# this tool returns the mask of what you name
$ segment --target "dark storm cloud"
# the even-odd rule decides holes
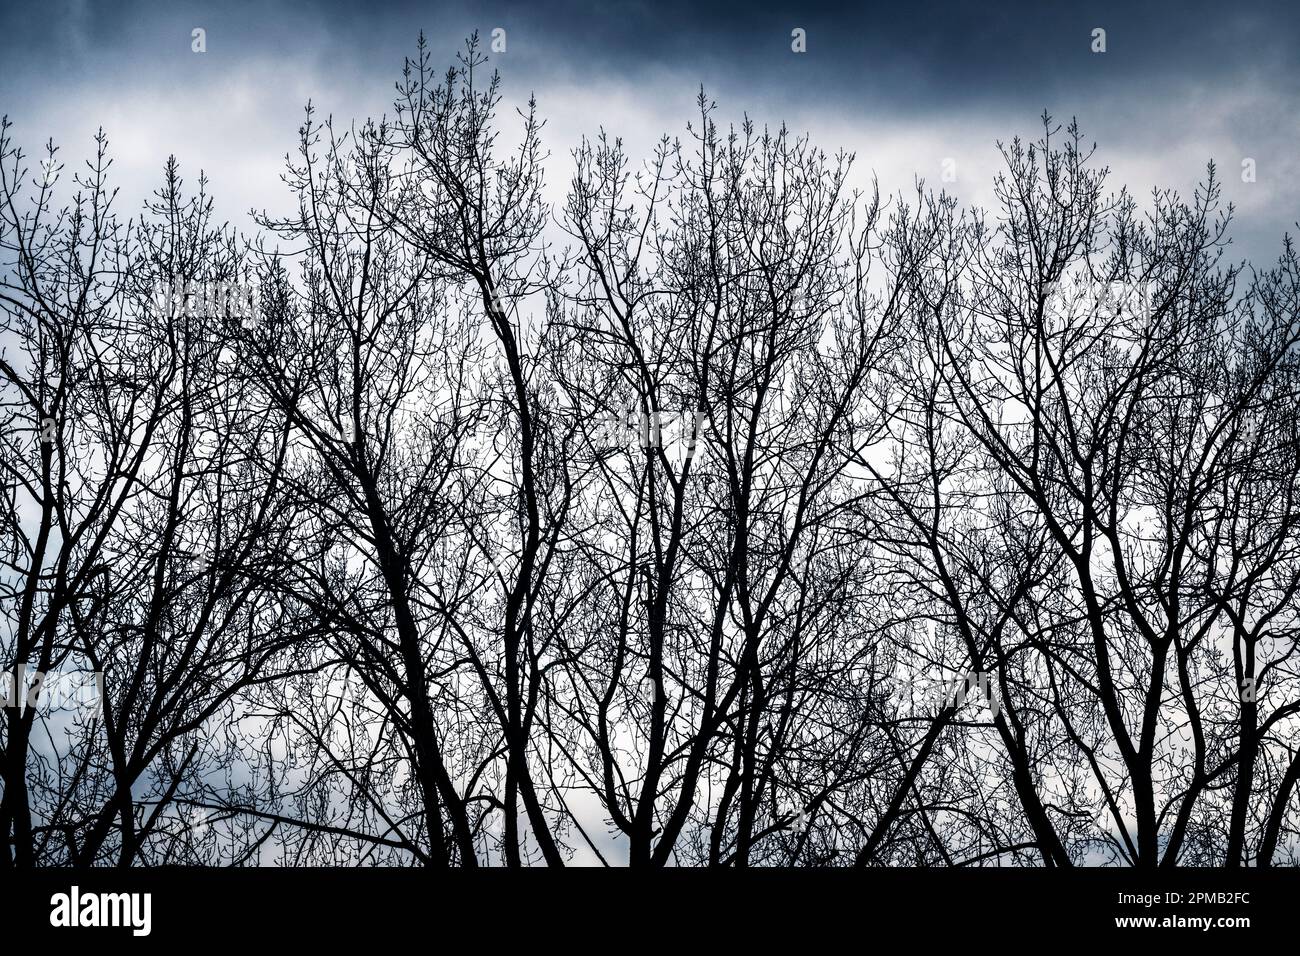
[[[1186,83],[1235,82],[1245,78],[1296,94],[1300,10],[1286,2],[1245,4],[1093,2],[1086,4],[1026,3],[812,4],[772,3],[390,3],[200,3],[170,0],[60,1],[53,3],[7,2],[0,16],[0,55],[29,78],[96,65],[111,73],[183,60],[189,49],[173,41],[198,24],[210,30],[213,52],[232,56],[283,49],[343,60],[408,50],[415,31],[425,29],[435,47],[453,47],[470,31],[506,27],[513,47],[504,68],[526,80],[685,70],[722,87],[751,87],[762,94],[813,95],[852,110],[859,105],[902,111],[1000,103],[1020,106],[1071,91],[1126,89],[1145,95],[1174,95]],[[789,31],[796,26],[808,31],[808,55],[792,56]],[[1092,29],[1107,30],[1107,53],[1097,56],[1090,49]]]
[[[1188,188],[1210,158],[1218,160],[1242,210],[1236,235],[1248,246],[1271,249],[1300,213],[1300,62],[1300,9],[1292,3],[882,4],[730,3],[361,3],[7,0],[0,8],[0,110],[18,120],[29,146],[53,132],[76,139],[100,122],[139,150],[177,151],[185,160],[228,173],[227,193],[244,202],[252,180],[289,147],[305,100],[348,118],[391,110],[393,82],[423,29],[436,63],[447,63],[473,30],[487,43],[494,28],[505,28],[509,52],[493,58],[514,101],[535,89],[561,156],[572,138],[603,124],[623,133],[679,132],[700,84],[728,111],[819,132],[823,146],[860,149],[866,166],[895,172],[894,188],[905,185],[905,169],[933,179],[940,157],[955,157],[964,174],[958,192],[989,176],[994,140],[1032,132],[1042,110],[1062,118],[1076,116],[1138,193],[1158,184]],[[1236,182],[1245,157],[1259,166],[1258,183]],[[207,30],[207,55],[191,54],[190,31]],[[806,30],[807,53],[791,52],[791,29]],[[1106,30],[1106,53],[1092,53],[1092,30]]]

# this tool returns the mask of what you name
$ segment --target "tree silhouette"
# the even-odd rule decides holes
[[[682,139],[663,137],[643,164],[602,129],[561,160],[547,154],[536,103],[501,125],[502,89],[475,37],[444,74],[421,39],[397,86],[394,117],[339,129],[309,107],[283,178],[295,209],[245,237],[217,224],[204,177],[187,197],[175,159],[138,218],[118,219],[106,137],[70,184],[51,145],[35,171],[0,125],[0,616],[0,663],[9,679],[0,736],[0,860],[9,865],[562,865],[586,859],[637,866],[1261,866],[1295,863],[1299,828],[1300,265],[1290,239],[1267,269],[1232,260],[1218,174],[1212,164],[1194,194],[1113,192],[1078,128],[1045,117],[1034,142],[1010,141],[988,213],[918,183],[912,196],[853,188],[855,156],[826,153],[784,127],[723,126],[704,92]],[[63,672],[94,676],[92,699],[70,709],[52,683]],[[559,165],[568,188],[552,208],[543,174]]]

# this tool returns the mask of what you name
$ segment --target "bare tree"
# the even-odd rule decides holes
[[[531,99],[512,127],[476,37],[444,74],[422,38],[397,87],[396,117],[340,130],[309,108],[283,178],[297,206],[250,241],[217,222],[204,178],[187,197],[174,158],[139,220],[117,218],[105,136],[69,188],[52,144],[34,171],[0,122],[0,660],[7,683],[0,734],[0,861],[7,865],[565,865],[581,855],[638,866],[1266,866],[1295,862],[1300,834],[1300,617],[1300,264],[1290,240],[1267,270],[1233,261],[1215,167],[1193,195],[1112,193],[1075,124],[1005,145],[991,212],[925,189],[888,199],[852,188],[854,156],[825,153],[785,128],[721,127],[705,94],[682,142],[664,137],[641,167],[604,131],[575,149],[563,207],[545,203],[543,124]],[[49,681],[62,672],[94,676],[93,704],[59,709]]]
[[[607,425],[589,436],[589,455],[600,469],[602,487],[590,503],[588,559],[602,584],[562,688],[571,719],[551,733],[589,735],[599,760],[583,772],[627,842],[632,865],[696,862],[718,865],[833,861],[840,855],[845,793],[892,759],[877,729],[889,655],[876,630],[881,599],[871,575],[870,548],[853,529],[857,507],[874,493],[855,471],[853,450],[882,439],[885,414],[879,385],[897,319],[892,282],[872,283],[880,202],[854,194],[846,185],[851,156],[829,157],[787,131],[719,130],[702,95],[700,125],[692,130],[693,156],[665,138],[644,174],[632,175],[620,144],[605,137],[580,149],[564,222],[579,245],[572,321],[587,339],[583,378],[569,387],[606,414]]]
[[[5,329],[17,346],[2,361],[8,418],[4,448],[8,511],[4,610],[9,621],[7,673],[36,672],[35,688],[6,710],[5,820],[14,864],[132,862],[150,848],[178,793],[191,787],[197,772],[212,774],[230,755],[209,734],[211,723],[229,720],[228,706],[243,686],[272,678],[275,642],[267,637],[273,618],[250,568],[265,566],[263,550],[285,524],[275,479],[284,437],[249,409],[247,388],[229,378],[232,311],[251,317],[252,305],[228,294],[240,276],[235,239],[211,224],[211,202],[204,193],[185,201],[176,163],[168,161],[163,188],[138,224],[120,225],[113,216],[106,139],[99,135],[95,159],[75,178],[73,204],[57,212],[53,206],[61,169],[50,146],[29,207],[19,206],[27,170],[6,129],[0,152],[4,157]],[[77,708],[64,707],[39,683],[61,677],[60,669],[93,675],[92,694]]]
[[[932,204],[941,228],[900,235],[900,248],[920,262],[908,299],[918,344],[900,417],[913,449],[879,478],[891,490],[920,560],[935,569],[934,599],[965,644],[961,668],[992,673],[1000,704],[992,721],[1000,749],[1039,853],[1048,863],[1087,862],[1094,850],[1136,866],[1241,859],[1258,722],[1254,647],[1266,633],[1283,637],[1275,665],[1273,725],[1290,717],[1288,663],[1293,651],[1290,550],[1294,443],[1286,415],[1243,444],[1262,395],[1291,389],[1296,316],[1276,307],[1289,282],[1285,264],[1236,298],[1237,267],[1218,265],[1227,216],[1216,216],[1218,189],[1213,170],[1190,206],[1169,193],[1155,193],[1145,224],[1127,193],[1108,199],[1073,125],[1059,146],[1047,119],[1045,137],[1032,148],[1014,142],[1005,152],[1008,170],[998,184],[1000,224],[990,231],[980,216],[956,216],[949,201]],[[1226,775],[1238,775],[1229,833],[1216,832],[1206,805]],[[1251,512],[1250,499],[1268,488],[1269,517]]]

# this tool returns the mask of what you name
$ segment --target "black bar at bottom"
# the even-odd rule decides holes
[[[648,874],[622,870],[456,871],[439,875],[417,870],[99,870],[31,870],[0,877],[0,907],[7,931],[59,940],[75,933],[86,943],[96,935],[128,944],[187,946],[195,942],[226,944],[378,942],[382,936],[426,935],[434,948],[453,942],[448,930],[495,947],[508,942],[595,944],[670,941],[688,926],[691,942],[750,940],[767,944],[789,935],[804,947],[850,938],[973,938],[993,929],[1003,939],[1032,937],[1041,943],[1114,934],[1150,936],[1200,934],[1219,943],[1295,930],[1300,894],[1300,870],[1175,870],[1162,873],[1128,870],[830,870],[666,871]]]
[[[1181,938],[1194,933],[1219,943],[1295,931],[1300,895],[1300,871],[1177,870],[1165,872],[1101,869],[1066,871],[1024,870],[684,871],[641,873],[619,870],[430,872],[415,870],[287,870],[28,870],[0,877],[0,910],[9,940],[36,935],[57,942],[70,936],[152,945],[303,943],[418,938],[439,949],[466,935],[494,948],[513,941],[562,945],[657,944],[751,941],[769,944],[787,936],[805,947],[851,939],[972,939],[986,935],[1047,943],[1120,935]],[[148,893],[148,935],[144,936],[144,898],[118,895]],[[84,926],[83,922],[118,922],[116,926]]]

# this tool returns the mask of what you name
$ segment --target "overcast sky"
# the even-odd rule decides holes
[[[1154,185],[1189,190],[1214,158],[1237,210],[1234,255],[1268,261],[1300,215],[1300,9],[1295,3],[1126,3],[860,4],[851,13],[811,4],[562,3],[192,2],[185,0],[4,0],[0,7],[0,110],[15,123],[14,137],[31,152],[52,135],[68,160],[83,157],[97,125],[108,133],[124,200],[133,205],[156,183],[166,155],[176,153],[188,178],[206,169],[222,216],[245,229],[249,207],[283,210],[288,195],[278,177],[308,99],[343,122],[392,111],[393,85],[422,28],[437,59],[449,63],[469,32],[505,29],[507,51],[493,57],[511,103],[535,93],[546,118],[551,196],[557,200],[570,171],[568,149],[603,125],[642,154],[660,133],[682,133],[702,83],[728,120],[747,113],[760,123],[786,122],[827,149],[855,150],[860,176],[877,174],[886,192],[908,188],[916,174],[973,202],[988,202],[998,139],[1033,135],[1044,108],[1062,120],[1076,116],[1118,184],[1145,195]],[[791,52],[791,30],[806,30],[807,53]],[[939,183],[945,158],[956,163],[956,184]],[[191,52],[193,29],[206,31],[206,53]],[[1241,163],[1254,159],[1257,181],[1241,182]],[[1096,28],[1106,30],[1106,53],[1091,52]]]

